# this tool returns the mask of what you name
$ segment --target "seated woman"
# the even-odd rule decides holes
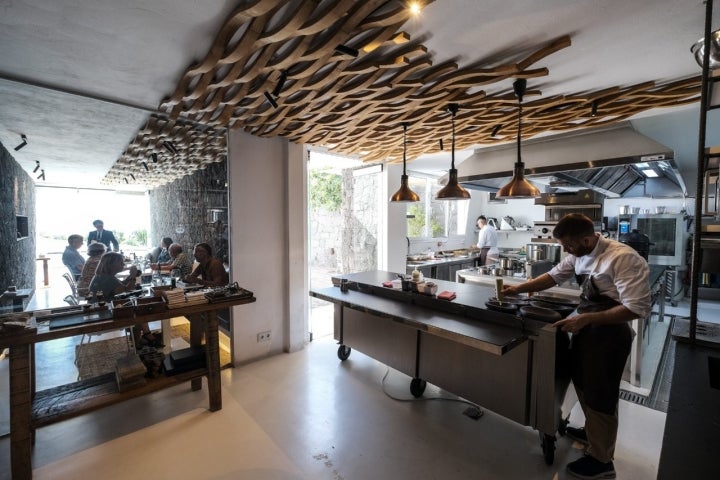
[[[77,283],[77,292],[80,297],[86,297],[90,294],[89,287],[90,283],[94,276],[98,265],[102,256],[106,250],[104,243],[94,243],[88,247],[87,252],[89,256],[83,268]]]
[[[184,281],[188,283],[214,287],[215,286],[226,286],[229,282],[229,277],[222,262],[212,256],[212,248],[206,243],[199,243],[194,246],[193,254],[198,263],[198,265],[192,273],[184,277]]]
[[[107,252],[101,256],[94,275],[88,288],[90,292],[96,296],[101,292],[105,301],[112,301],[116,294],[135,290],[136,284],[137,269],[134,265],[129,268],[129,274],[126,280],[121,281],[115,276],[125,269],[124,258],[122,254],[115,252]],[[135,339],[135,344],[137,348],[141,348],[144,343],[153,346],[161,346],[160,342],[151,332],[147,323],[134,326],[133,331]]]

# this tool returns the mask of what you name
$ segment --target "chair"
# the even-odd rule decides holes
[[[62,275],[67,281],[70,287],[71,291],[71,295],[67,295],[63,300],[72,305],[79,305],[79,300],[77,292],[77,285],[75,281],[74,276],[69,272],[67,272]]]

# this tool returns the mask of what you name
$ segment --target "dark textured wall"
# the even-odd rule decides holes
[[[18,288],[35,288],[35,255],[36,251],[35,240],[35,186],[30,176],[24,171],[5,147],[0,142],[0,243],[4,249],[0,257],[0,292],[5,291],[9,285],[14,285]],[[28,236],[22,240],[17,240],[16,215],[28,216]]]
[[[194,244],[201,242],[208,243],[214,249],[212,255],[228,263],[228,211],[227,168],[226,161],[208,165],[205,169],[153,190],[149,193],[151,217],[150,243],[158,246],[162,237],[169,236],[177,243],[181,244],[186,252],[191,256]],[[211,209],[220,210],[216,215],[219,219],[213,222]],[[178,233],[178,226],[183,226],[184,232]]]

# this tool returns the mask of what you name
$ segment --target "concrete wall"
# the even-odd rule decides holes
[[[254,292],[257,299],[255,303],[234,307],[234,360],[237,365],[269,355],[302,348],[307,330],[307,239],[306,190],[306,167],[303,148],[279,138],[259,138],[243,132],[231,131],[229,135],[228,164],[230,196],[231,268],[233,278],[241,286]],[[271,341],[257,342],[257,333],[271,331]]]
[[[19,289],[34,288],[36,281],[35,277],[36,267],[36,248],[35,239],[36,235],[35,192],[35,185],[33,179],[24,171],[5,147],[0,142],[0,198],[0,244],[5,248],[0,258],[0,292],[5,291],[9,285],[14,285]],[[28,217],[28,237],[18,240],[16,215]]]

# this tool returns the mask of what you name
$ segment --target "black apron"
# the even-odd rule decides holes
[[[487,255],[491,247],[482,247],[480,250],[480,265],[482,266],[486,265],[487,259]]]
[[[588,406],[594,410],[611,415],[615,413],[619,396],[619,386],[631,347],[633,334],[628,322],[614,325],[588,325],[572,336],[570,353],[571,377],[576,389],[581,391]],[[599,293],[592,280],[592,275],[575,275],[582,289],[578,313],[598,312],[609,309],[621,303]]]

